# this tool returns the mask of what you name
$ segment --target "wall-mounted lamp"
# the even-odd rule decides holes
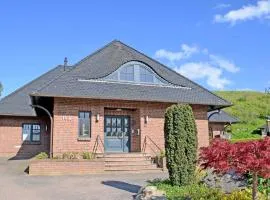
[[[100,114],[98,113],[97,112],[96,118],[96,122],[98,122],[100,118]]]
[[[149,119],[148,115],[146,115],[144,116],[145,120],[145,124],[147,124],[149,120]]]

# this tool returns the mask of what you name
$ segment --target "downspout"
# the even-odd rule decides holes
[[[49,116],[51,124],[50,131],[50,147],[49,158],[52,159],[53,157],[53,139],[52,141],[53,137],[53,118],[51,114],[45,107],[38,105],[29,105],[33,108],[38,108],[46,112],[47,115]]]
[[[218,109],[218,110],[212,113],[208,116],[208,127],[209,125],[209,120],[213,115],[218,114],[220,113],[220,109]],[[211,141],[214,137],[213,136],[213,132],[210,137],[210,133],[209,136],[209,141]],[[211,137],[213,138],[210,138]]]
[[[220,109],[215,112],[211,113],[208,117],[208,122],[210,118],[215,114],[219,114],[220,113]]]

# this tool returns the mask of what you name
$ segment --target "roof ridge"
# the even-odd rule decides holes
[[[143,53],[128,45],[118,40],[116,40],[116,41],[129,48],[130,48],[140,54],[141,54],[151,60],[161,65],[167,69],[171,71],[179,76],[181,76],[181,78],[183,78],[189,81],[197,86],[202,89],[223,100],[226,102],[231,103],[229,104],[233,105],[232,102],[229,101],[219,96],[207,89],[203,87],[197,83],[180,74],[174,70],[165,65],[158,61]]]
[[[118,42],[122,43],[118,40],[115,39],[113,40],[107,44],[100,48],[99,48],[92,53],[82,59],[73,65],[75,67],[77,66],[86,60],[90,58],[98,53],[107,47],[116,42]]]
[[[34,82],[50,73],[51,72],[55,70],[60,67],[62,67],[62,65],[57,65],[57,66],[48,71],[34,79],[26,84],[17,89],[8,95],[4,97],[0,100],[0,103],[4,103],[2,102],[11,96],[17,93],[33,83]]]

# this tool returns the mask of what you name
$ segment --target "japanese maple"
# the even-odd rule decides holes
[[[265,178],[270,178],[270,137],[267,137],[261,140],[235,143],[230,143],[228,140],[216,139],[212,141],[210,146],[208,147],[201,148],[200,158],[201,166],[204,168],[213,168],[216,172],[221,173],[225,173],[233,169],[237,173],[242,174],[251,173],[253,176],[253,199],[256,199],[257,195],[257,188],[258,176]]]

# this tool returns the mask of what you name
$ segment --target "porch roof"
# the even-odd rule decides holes
[[[211,123],[238,123],[240,120],[238,118],[234,117],[226,112],[222,110],[219,111],[221,112],[213,114],[210,118],[209,121]],[[208,112],[208,117],[213,113],[218,111],[210,111],[212,112]]]

